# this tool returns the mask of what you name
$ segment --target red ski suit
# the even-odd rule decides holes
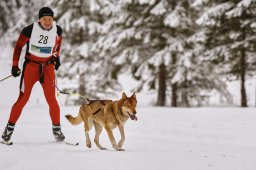
[[[13,66],[18,66],[21,51],[24,45],[27,44],[27,48],[25,57],[25,61],[23,65],[23,69],[20,84],[20,91],[19,96],[16,102],[12,107],[9,119],[9,123],[15,124],[17,121],[22,111],[30,96],[32,88],[37,81],[40,81],[41,85],[43,89],[46,100],[49,106],[49,110],[51,119],[53,125],[60,125],[60,110],[55,94],[55,82],[54,65],[49,62],[52,57],[50,54],[49,57],[44,57],[44,58],[36,56],[28,52],[31,35],[33,28],[33,23],[23,29],[19,37],[14,49],[13,58]],[[57,27],[57,31],[53,53],[51,53],[59,57],[61,43],[62,39],[62,30],[60,26],[56,25]],[[43,78],[43,81],[40,80]]]

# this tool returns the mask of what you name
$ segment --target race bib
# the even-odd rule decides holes
[[[50,31],[42,29],[38,22],[35,22],[33,25],[33,29],[31,35],[29,46],[29,53],[30,53],[38,57],[46,58],[51,56],[53,54],[53,50],[56,42],[57,31],[57,27],[55,22],[53,22],[53,25]]]

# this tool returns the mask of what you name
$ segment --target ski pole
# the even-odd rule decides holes
[[[0,82],[1,82],[13,76],[11,75],[8,76],[0,80]]]
[[[13,76],[12,74],[0,80],[0,82],[1,82]],[[20,73],[20,71],[17,72]]]

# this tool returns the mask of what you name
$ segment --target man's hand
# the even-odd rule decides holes
[[[54,66],[55,70],[58,70],[61,64],[60,61],[59,57],[56,57],[54,56],[51,61],[51,62]]]
[[[12,76],[14,77],[18,77],[21,73],[21,71],[18,66],[13,66],[11,72]]]

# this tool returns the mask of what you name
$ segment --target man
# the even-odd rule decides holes
[[[15,125],[21,113],[23,108],[27,102],[30,96],[33,85],[39,80],[43,89],[46,100],[49,106],[50,115],[52,122],[52,129],[55,140],[60,142],[64,141],[65,137],[61,131],[60,120],[60,109],[56,99],[55,92],[55,78],[54,69],[58,70],[60,63],[59,55],[62,38],[62,28],[53,21],[54,13],[49,7],[44,7],[39,10],[39,21],[35,22],[28,26],[23,29],[14,48],[12,69],[11,72],[14,77],[18,77],[21,73],[18,65],[21,52],[24,45],[27,44],[27,47],[25,57],[25,61],[23,65],[23,69],[20,82],[20,93],[18,98],[16,102],[12,107],[8,123],[2,135],[3,142],[9,142],[10,139],[14,130]]]

